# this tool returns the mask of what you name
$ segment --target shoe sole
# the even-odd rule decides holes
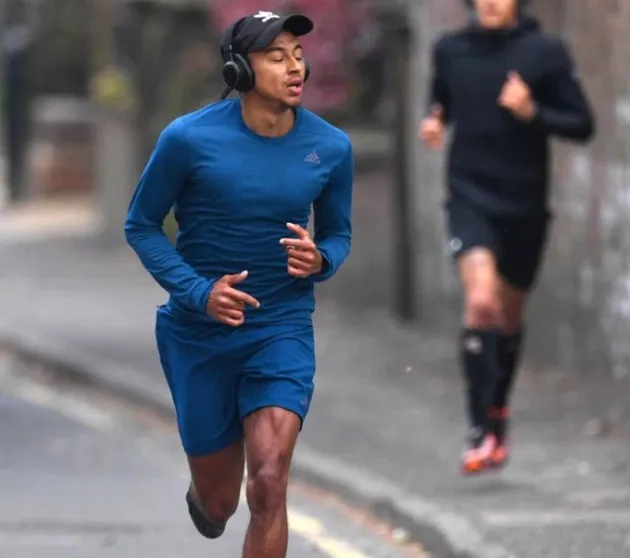
[[[464,476],[475,476],[483,474],[488,472],[492,469],[490,461],[480,461],[472,463],[466,463],[461,465],[461,471]]]

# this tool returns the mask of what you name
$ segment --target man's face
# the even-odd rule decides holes
[[[497,29],[509,27],[515,23],[517,16],[518,0],[474,0],[475,7],[480,25],[485,28],[492,29]]]
[[[286,106],[295,107],[301,103],[305,71],[305,65],[302,47],[297,38],[289,32],[282,32],[268,48],[263,51],[252,52],[249,56],[251,65],[256,77],[256,92],[264,98],[280,102]]]

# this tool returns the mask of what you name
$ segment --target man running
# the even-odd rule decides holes
[[[128,241],[151,276],[170,294],[169,301],[157,310],[156,335],[160,359],[173,398],[183,447],[188,457],[192,480],[185,499],[197,531],[209,539],[220,537],[238,504],[247,455],[247,499],[252,516],[244,543],[243,558],[285,558],[287,547],[286,491],[290,466],[296,441],[311,404],[315,366],[313,325],[314,285],[331,278],[348,258],[351,242],[351,209],[354,167],[353,149],[347,135],[300,106],[308,69],[299,38],[314,29],[311,20],[302,15],[282,16],[269,12],[259,12],[237,21],[226,30],[221,45],[226,86],[241,93],[237,99],[223,100],[173,121],[162,133],[132,199],[125,228]],[[179,229],[175,248],[162,232],[164,218],[173,206]],[[306,229],[313,207],[314,237]]]
[[[546,244],[550,216],[548,200],[549,170],[549,139],[554,136],[585,143],[594,133],[594,121],[568,49],[560,39],[543,34],[536,20],[524,14],[519,0],[473,0],[473,21],[464,29],[443,35],[434,45],[429,115],[423,120],[419,134],[429,148],[438,149],[444,145],[446,125],[453,125],[454,133],[449,155],[447,212],[451,251],[456,259],[464,295],[463,330],[461,336],[461,361],[467,386],[467,404],[470,426],[467,449],[462,460],[465,474],[505,465],[508,459],[508,407],[524,336],[523,314],[527,297],[533,288]]]

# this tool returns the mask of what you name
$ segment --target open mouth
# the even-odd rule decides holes
[[[300,80],[296,80],[291,82],[288,84],[288,89],[290,93],[294,95],[298,95],[301,94],[303,87],[303,82]]]

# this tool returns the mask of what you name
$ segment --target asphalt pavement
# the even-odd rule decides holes
[[[315,482],[411,531],[438,558],[472,556],[480,558],[622,558],[630,554],[630,472],[628,383],[606,380],[606,374],[594,381],[553,370],[522,375],[514,404],[516,454],[509,468],[502,474],[466,481],[457,472],[464,428],[460,383],[453,336],[395,324],[383,307],[359,305],[344,295],[361,276],[362,254],[353,254],[347,266],[319,298],[316,315],[318,364],[314,402],[297,450],[295,477]],[[52,238],[42,241],[27,233],[24,242],[13,236],[0,245],[0,339],[8,346],[52,363],[66,371],[168,410],[171,404],[156,356],[153,334],[155,308],[166,296],[145,273],[128,249],[105,249],[93,240]],[[342,286],[342,295],[335,294],[334,283]],[[379,284],[367,287],[378,292]],[[358,228],[372,225],[358,222]]]
[[[216,541],[207,541],[197,534],[188,518],[183,497],[188,481],[187,468],[172,425],[142,408],[123,403],[97,391],[62,381],[40,368],[25,364],[7,354],[0,354],[0,531],[0,555],[30,558],[152,557],[219,556],[226,558],[241,556],[242,541],[248,521],[247,505],[242,501],[224,536]],[[404,544],[400,534],[364,513],[344,505],[332,496],[302,485],[293,484],[290,493],[290,537],[289,558],[410,558],[423,556],[417,545]]]

